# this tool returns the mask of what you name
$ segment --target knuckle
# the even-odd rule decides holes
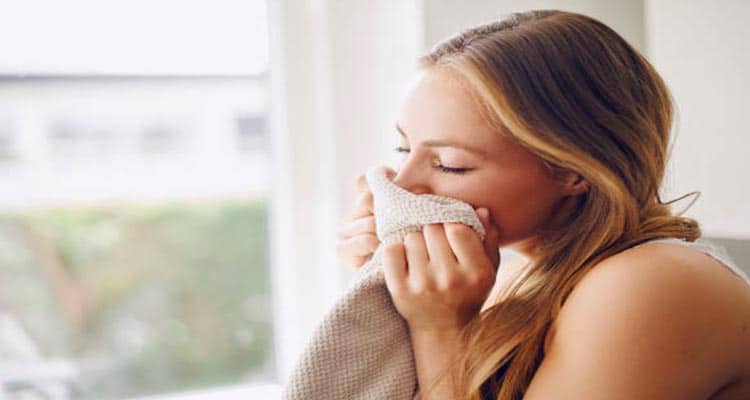
[[[442,275],[441,279],[439,281],[440,285],[439,286],[440,290],[447,291],[455,290],[462,286],[462,280],[454,274],[447,273]]]
[[[431,291],[430,284],[424,280],[417,280],[411,284],[409,290],[413,295],[418,296],[422,296],[427,294]]]
[[[467,286],[471,288],[476,288],[481,285],[480,284],[482,280],[480,276],[478,274],[472,273],[467,276],[466,279]]]
[[[492,282],[491,276],[483,270],[478,270],[480,271],[475,271],[471,273],[467,276],[467,284],[473,288],[478,288],[483,287],[487,285]]]
[[[369,249],[377,247],[380,243],[380,242],[376,236],[372,234],[366,234],[360,236],[360,241],[361,245]]]
[[[372,215],[368,215],[370,216],[365,217],[367,222],[366,221],[367,229],[368,231],[374,233],[376,232],[376,228],[375,217]]]

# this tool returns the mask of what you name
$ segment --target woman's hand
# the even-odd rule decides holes
[[[356,180],[356,188],[359,193],[354,212],[345,221],[338,233],[339,241],[337,245],[337,254],[340,262],[350,267],[359,268],[364,264],[380,243],[376,233],[373,205],[373,197],[364,175],[359,175]],[[382,167],[387,176],[392,177],[397,173],[392,168]]]
[[[479,312],[494,284],[499,258],[498,246],[499,236],[496,226],[492,224],[487,208],[481,208],[476,212],[487,233],[483,243],[478,234],[469,226],[459,223],[434,224],[424,225],[422,232],[413,232],[406,235],[404,242],[387,245],[383,251],[383,264],[386,283],[398,311],[406,320],[412,331],[458,331]]]

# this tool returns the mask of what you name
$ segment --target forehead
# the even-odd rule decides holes
[[[482,114],[470,88],[455,72],[443,69],[432,69],[419,74],[406,93],[397,124],[406,132],[410,140],[444,140],[459,141],[471,146],[484,148],[501,146],[503,142],[500,134],[490,125]]]

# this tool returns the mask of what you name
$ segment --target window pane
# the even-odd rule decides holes
[[[275,382],[268,243],[270,151],[265,36],[265,4],[260,1],[179,2],[132,2],[120,16],[131,23],[118,22],[99,2],[67,1],[68,17],[84,26],[87,41],[98,34],[101,42],[67,44],[62,57],[38,58],[35,63],[1,64],[0,95],[0,291],[0,399],[122,399],[254,382]],[[171,33],[170,47],[191,46],[190,56],[210,58],[222,47],[223,58],[215,64],[196,64],[172,54],[155,63],[139,63],[150,57],[137,48],[153,46],[145,37],[156,37],[167,28],[184,29],[191,25],[190,34]],[[120,39],[128,43],[120,49],[136,61],[123,67],[102,53],[83,59],[83,46],[114,46]],[[56,42],[30,37],[20,43],[40,54],[53,51]],[[138,28],[159,27],[152,35],[131,31],[140,14],[150,17]],[[16,23],[1,28],[17,35],[27,29]],[[259,35],[248,34],[259,26],[263,27],[262,46],[255,45]],[[19,4],[20,12],[33,14],[32,2]],[[93,21],[111,26],[92,35]],[[91,74],[86,68],[94,65],[105,73]],[[127,26],[132,35],[119,32]],[[0,39],[0,48],[9,44]]]
[[[268,44],[265,0],[214,0],[210,1],[188,0],[132,0],[115,2],[95,0],[67,0],[63,2],[52,2],[45,0],[10,0],[5,2],[0,18],[0,74],[52,74],[183,75],[188,74],[211,75],[241,75],[262,73],[268,67]]]

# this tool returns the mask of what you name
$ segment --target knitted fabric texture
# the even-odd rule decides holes
[[[432,223],[459,222],[472,227],[483,240],[485,231],[472,206],[457,199],[429,194],[414,194],[394,184],[380,167],[372,167],[365,175],[373,196],[377,236],[381,242],[371,257],[357,272],[342,298],[338,299],[317,327],[298,360],[282,392],[282,398],[286,400],[412,400],[418,389],[413,352],[407,325],[394,306],[385,282],[380,254],[385,244],[402,241],[408,232],[420,231],[423,225]]]

